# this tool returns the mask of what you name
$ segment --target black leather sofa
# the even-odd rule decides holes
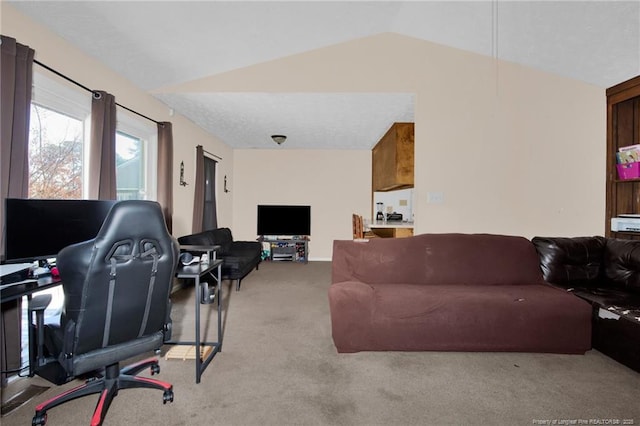
[[[261,244],[257,241],[234,241],[230,228],[219,228],[177,238],[180,245],[217,245],[221,247],[216,251],[216,258],[223,259],[222,270],[222,279],[236,280],[236,290],[239,291],[242,279],[251,272],[254,268],[258,269],[261,258]]]
[[[545,280],[553,285],[561,287],[592,304],[593,309],[592,344],[594,348],[640,373],[640,241],[617,239],[594,236],[569,238],[557,237],[534,237],[532,241],[538,251],[541,267]]]

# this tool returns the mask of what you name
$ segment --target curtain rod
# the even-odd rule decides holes
[[[35,59],[34,58],[34,63],[40,66],[62,78],[91,93],[96,93],[96,91],[91,89],[76,81],[56,70],[50,67]],[[120,104],[116,102],[115,104],[120,107],[141,117],[153,122],[157,124],[163,124],[153,119],[134,110]]]
[[[222,157],[221,157],[210,152],[203,149],[203,152],[210,155],[211,156],[218,159],[222,161]]]

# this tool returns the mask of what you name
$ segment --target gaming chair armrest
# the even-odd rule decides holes
[[[51,294],[44,294],[33,297],[28,303],[29,339],[30,343],[29,348],[29,355],[30,359],[29,368],[29,376],[33,376],[35,366],[40,364],[44,359],[44,312],[52,300]],[[36,317],[34,325],[32,322],[31,323],[34,312]],[[37,331],[37,336],[33,334]],[[35,338],[35,348],[33,344]]]
[[[43,311],[47,308],[50,303],[52,299],[51,294],[41,294],[43,295],[38,295],[32,298],[29,302],[28,310],[32,312]]]

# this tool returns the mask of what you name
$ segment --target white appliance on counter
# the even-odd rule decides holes
[[[373,193],[374,216],[377,212],[377,207],[378,203],[382,203],[384,207],[384,213],[385,217],[391,213],[398,213],[402,215],[402,221],[413,221],[413,213],[412,209],[413,205],[413,188],[383,192],[375,192]],[[375,221],[375,216],[373,218]]]

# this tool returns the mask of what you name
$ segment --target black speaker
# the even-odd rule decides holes
[[[201,287],[201,303],[204,304],[210,304],[214,302],[215,300],[216,285],[210,285],[206,282],[204,281],[200,283]]]

